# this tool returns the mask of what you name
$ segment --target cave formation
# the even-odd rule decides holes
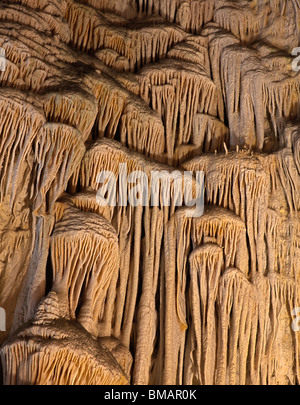
[[[2,53],[0,79],[0,300],[1,313],[0,350],[3,384],[8,385],[107,385],[114,384],[155,385],[296,385],[300,383],[300,327],[294,323],[300,303],[300,69],[295,69],[295,49],[300,43],[300,2],[295,0],[8,0],[0,2],[0,46]],[[148,190],[147,203],[135,206],[124,203],[118,191],[114,205],[99,205],[99,172],[111,172],[114,176],[116,189],[130,193],[132,185],[124,183],[124,173],[118,169],[126,165],[128,175],[142,172],[148,176],[154,171],[162,175],[192,173],[191,192],[196,193],[196,172],[204,172],[204,211],[200,217],[191,217],[189,204],[177,205],[178,193],[174,177],[170,184],[170,205],[163,205],[163,183],[157,183],[158,203],[151,206],[151,183]]]

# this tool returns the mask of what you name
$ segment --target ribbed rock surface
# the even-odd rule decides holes
[[[300,384],[299,332],[291,326],[295,317],[294,308],[300,307],[300,73],[292,69],[292,51],[300,42],[300,4],[296,0],[8,0],[0,2],[0,46],[6,57],[5,68],[0,71],[0,305],[5,311],[6,332],[0,322],[0,351],[4,384]],[[195,193],[197,172],[204,171],[204,212],[199,218],[189,215],[192,209],[185,200],[181,205],[178,183],[186,170],[194,173],[188,189]],[[165,207],[163,183],[147,183],[148,193],[140,206],[126,205],[123,196],[132,194],[132,184],[127,183],[127,174],[134,184],[142,171],[149,180],[152,172],[170,179],[170,205]],[[104,206],[99,203],[99,172],[112,172],[110,180],[117,190],[113,204]]]

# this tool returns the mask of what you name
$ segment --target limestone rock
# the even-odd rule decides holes
[[[299,325],[294,323],[300,303],[300,73],[295,67],[295,49],[300,41],[300,4],[296,0],[7,0],[0,3],[0,350],[3,384],[61,385],[136,384],[264,385],[300,383],[299,352]],[[204,174],[203,193],[203,213],[193,217],[200,173]]]

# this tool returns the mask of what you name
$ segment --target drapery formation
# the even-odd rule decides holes
[[[0,71],[0,305],[6,312],[6,332],[0,332],[3,384],[300,384],[299,333],[292,325],[294,309],[300,307],[300,197],[300,75],[293,67],[291,51],[299,44],[300,6],[298,0],[11,0],[0,3],[0,46],[5,53],[5,68]],[[204,171],[204,213],[199,217],[190,217],[192,207],[180,196],[185,184],[194,195],[197,189],[196,174]],[[114,205],[99,205],[100,172],[111,172],[110,182],[115,186]],[[128,204],[127,198],[140,177],[143,172],[146,179],[143,205]],[[180,183],[186,170],[194,174],[189,184]],[[153,172],[161,176],[162,182],[152,183]],[[164,204],[168,184],[170,204]]]

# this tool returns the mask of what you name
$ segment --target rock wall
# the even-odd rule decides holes
[[[0,331],[0,349],[3,384],[263,384],[300,384],[298,327],[292,327],[300,299],[300,75],[293,67],[293,50],[300,42],[300,3],[295,0],[8,0],[0,2],[0,47],[5,55],[5,65],[0,74],[0,305],[5,310],[5,331]],[[194,196],[197,189],[197,172],[204,172],[204,213],[198,217],[189,216],[192,209],[189,203],[178,204],[182,190],[178,185],[187,170],[194,175],[187,186]],[[170,203],[166,205],[163,183],[146,182],[148,192],[140,205],[127,204],[123,197],[132,194],[132,184],[154,173],[170,180]],[[110,172],[109,182],[116,188],[113,204],[99,204],[99,173]]]

